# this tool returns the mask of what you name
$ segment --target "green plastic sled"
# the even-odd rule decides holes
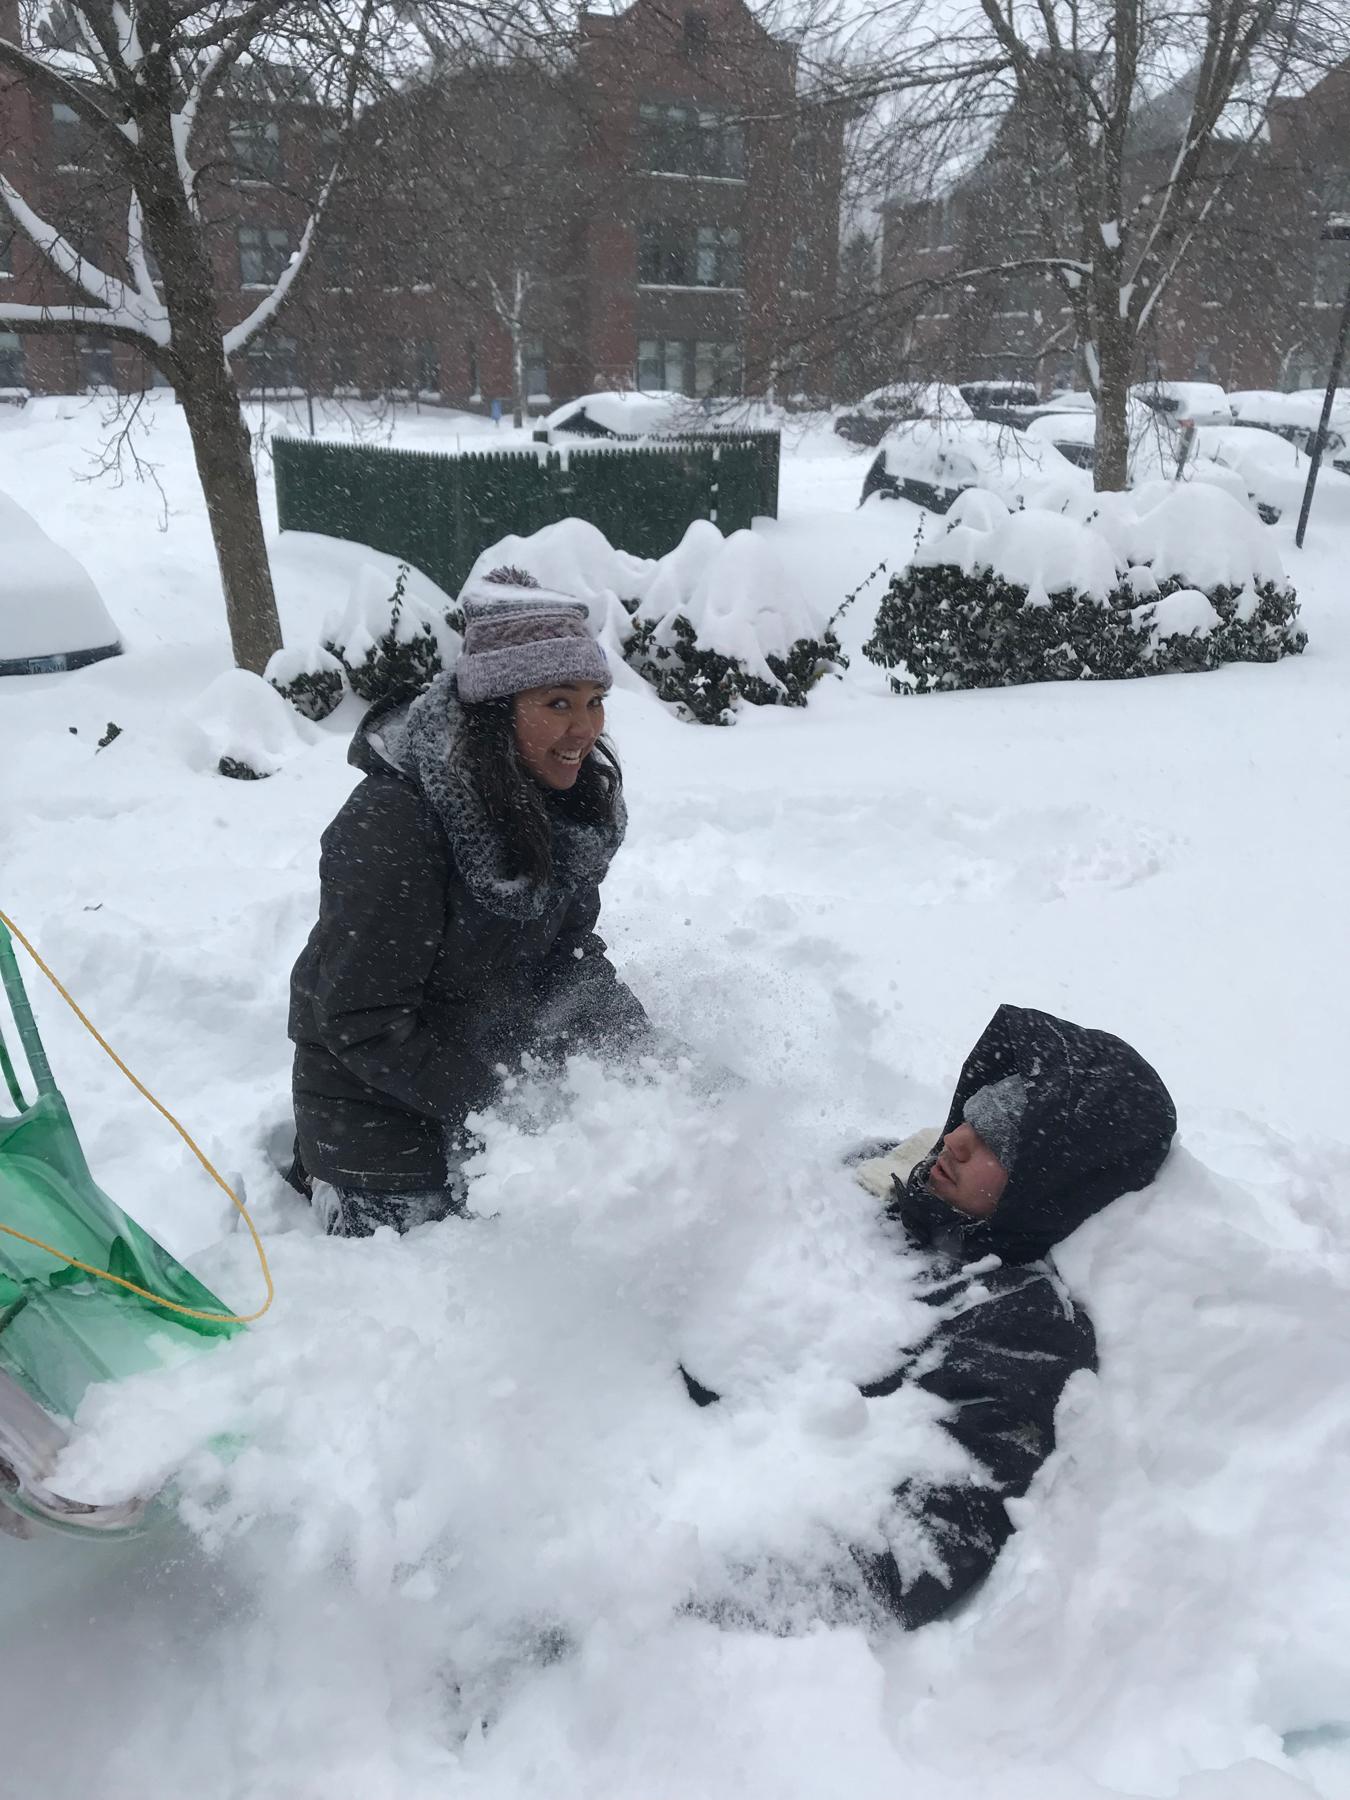
[[[53,1490],[47,1479],[69,1436],[69,1423],[90,1384],[174,1364],[242,1328],[238,1323],[188,1319],[62,1263],[51,1255],[0,1232],[0,1527],[27,1536],[27,1520],[86,1535],[121,1536],[141,1526],[153,1495],[115,1504],[87,1504]],[[0,1013],[0,1222],[177,1303],[217,1315],[229,1310],[97,1187],[93,1180],[67,1106],[51,1072],[6,928],[0,922],[0,978],[13,1034],[7,1039]],[[36,1096],[26,1098],[15,1059],[20,1054]]]

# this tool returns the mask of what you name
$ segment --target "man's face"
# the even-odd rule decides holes
[[[969,1124],[963,1122],[944,1136],[942,1149],[928,1175],[929,1186],[938,1197],[968,1217],[980,1219],[990,1216],[996,1209],[1009,1179],[1008,1171]]]

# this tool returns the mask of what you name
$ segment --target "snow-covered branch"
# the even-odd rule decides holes
[[[100,312],[99,321],[127,333],[136,334],[157,345],[167,345],[169,338],[168,320],[162,304],[155,295],[129,289],[124,282],[87,261],[57,228],[39,216],[4,176],[0,174],[0,196],[17,224],[54,271],[82,291]],[[14,309],[0,307],[0,316],[14,318]]]

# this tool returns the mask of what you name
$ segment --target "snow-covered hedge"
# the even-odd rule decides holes
[[[801,705],[812,682],[843,661],[836,638],[815,613],[767,537],[743,529],[726,539],[709,520],[693,521],[678,547],[660,559],[643,559],[614,548],[594,525],[565,519],[527,537],[508,537],[484,552],[469,575],[470,583],[501,562],[530,571],[540,582],[587,602],[592,627],[606,647],[619,684],[649,688],[689,719],[708,724],[731,724],[740,703]]]
[[[1218,487],[1158,484],[1129,495],[1096,495],[1081,520],[1033,509],[1007,515],[989,495],[963,496],[944,535],[920,547],[909,565],[893,579],[863,653],[892,671],[892,688],[903,693],[1072,679],[1109,679],[1212,668],[1230,661],[1271,661],[1304,648],[1296,595],[1257,520]]]
[[[323,649],[343,666],[353,692],[371,703],[394,693],[412,693],[422,691],[458,655],[463,619],[454,609],[442,616],[409,591],[409,566],[400,564],[391,593],[385,577],[375,567],[361,570],[343,613],[325,625]]]
[[[657,564],[657,572],[634,609],[634,630],[626,652],[628,660],[664,701],[675,704],[684,715],[704,724],[731,724],[738,703],[803,705],[811,685],[844,661],[835,635],[814,613],[789,570],[764,537],[743,529],[725,539],[709,521],[694,521],[679,546]]]
[[[318,645],[305,649],[283,649],[275,653],[266,666],[265,678],[303,717],[317,722],[329,716],[340,704],[346,690],[345,669],[337,656]]]

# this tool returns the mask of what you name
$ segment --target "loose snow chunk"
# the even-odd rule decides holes
[[[100,651],[113,655],[120,647],[119,634],[90,575],[73,555],[53,541],[27,512],[5,494],[0,495],[0,664]]]
[[[1154,604],[1154,636],[1160,640],[1176,636],[1208,636],[1222,621],[1206,594],[1196,588],[1179,590]]]
[[[215,772],[223,758],[240,764],[262,777],[274,774],[288,761],[316,741],[317,734],[263,678],[241,669],[231,669],[217,678],[193,704],[180,729],[180,738],[189,767],[204,772]]]
[[[978,561],[1010,584],[1025,589],[1030,603],[1044,606],[1055,593],[1072,592],[1107,603],[1118,584],[1117,560],[1104,536],[1064,516],[1035,509],[1012,513],[984,538]],[[956,560],[943,552],[943,539],[922,547],[914,561],[930,564]]]
[[[304,675],[343,674],[343,667],[340,661],[321,645],[311,644],[307,646],[286,647],[278,651],[269,659],[264,672],[264,679],[273,687],[285,687]]]
[[[1211,592],[1220,585],[1240,590],[1255,581],[1281,584],[1286,575],[1269,533],[1253,513],[1230,494],[1207,481],[1171,485],[1159,500],[1156,490],[1140,496],[1140,514],[1129,533],[1130,562],[1149,564],[1158,579],[1181,577],[1188,585]]]

